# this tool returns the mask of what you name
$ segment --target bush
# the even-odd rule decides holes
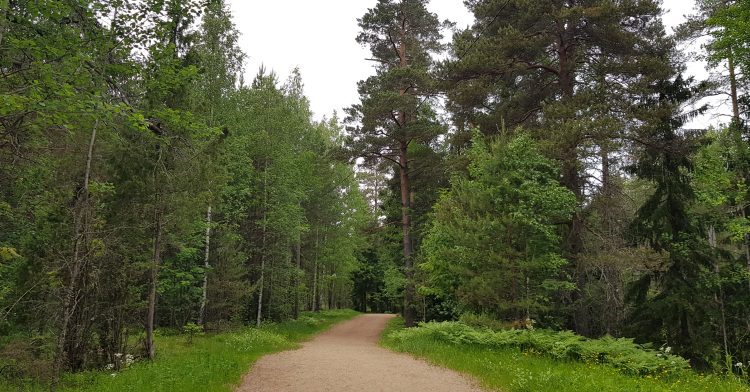
[[[188,344],[192,344],[194,336],[203,334],[203,327],[194,323],[191,322],[186,324],[183,328],[183,332],[187,334],[188,336],[187,342]]]
[[[405,329],[394,332],[388,337],[396,341],[424,337],[459,345],[466,344],[500,348],[517,348],[527,353],[546,356],[561,360],[579,361],[587,363],[607,364],[628,375],[673,376],[690,368],[688,360],[669,353],[670,349],[656,350],[634,343],[632,339],[607,337],[600,339],[589,339],[568,331],[560,332],[542,329],[530,330],[503,330],[495,331],[485,328],[474,328],[462,322],[421,323],[418,328]]]

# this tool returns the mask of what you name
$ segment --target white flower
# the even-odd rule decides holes
[[[106,370],[110,370],[114,369],[114,364],[112,363],[108,364],[105,367]]]
[[[119,358],[124,354],[120,353],[115,353],[114,356],[115,358]]]
[[[735,364],[736,367],[741,368],[743,367],[743,363],[741,362],[739,362]]]
[[[670,347],[666,347],[664,351],[667,353],[670,353],[672,348]]]
[[[135,360],[133,355],[129,354],[128,353],[125,357],[124,363],[126,367],[129,366],[134,363]]]
[[[115,377],[116,375],[116,373],[111,373],[111,377]]]

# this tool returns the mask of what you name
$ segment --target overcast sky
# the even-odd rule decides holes
[[[295,66],[299,66],[315,118],[319,119],[324,115],[329,117],[334,110],[341,113],[342,109],[358,101],[356,83],[372,73],[372,64],[364,60],[369,53],[354,41],[358,32],[357,19],[375,4],[375,0],[275,0],[269,1],[229,0],[235,22],[242,35],[240,42],[241,48],[248,56],[246,67],[247,78],[252,78],[261,64],[277,72],[283,81]],[[459,28],[467,26],[472,23],[472,17],[461,0],[432,0],[429,7],[442,19],[448,19],[456,23]],[[694,0],[664,0],[664,9],[669,10],[665,17],[665,22],[669,29],[684,20],[683,15],[692,13]],[[705,76],[705,65],[692,63],[687,71],[700,77]]]

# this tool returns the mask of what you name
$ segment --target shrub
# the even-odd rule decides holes
[[[500,348],[516,348],[528,353],[546,356],[561,360],[567,360],[610,365],[626,374],[633,375],[671,376],[681,373],[690,367],[688,361],[682,357],[670,354],[668,349],[656,350],[634,343],[633,339],[607,337],[599,339],[589,339],[568,331],[554,331],[542,329],[529,330],[509,329],[494,331],[487,328],[474,328],[462,322],[421,323],[418,328],[405,329],[394,332],[388,337],[397,341],[423,337],[454,344],[467,344]]]
[[[192,344],[194,336],[198,335],[203,333],[203,327],[194,323],[191,322],[186,324],[183,328],[183,332],[187,334],[188,336],[187,342],[188,344]]]

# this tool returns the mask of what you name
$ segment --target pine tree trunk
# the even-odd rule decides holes
[[[738,90],[736,74],[735,65],[734,55],[732,50],[730,47],[728,58],[728,62],[730,85],[731,97],[733,113],[733,121],[738,127],[740,122],[740,114],[738,98]]]
[[[406,282],[404,293],[404,304],[403,315],[406,327],[411,327],[416,325],[416,318],[415,287],[412,254],[412,245],[410,231],[411,226],[410,207],[410,192],[408,154],[408,140],[402,140],[399,144],[399,168],[402,211],[403,251]],[[398,48],[399,56],[399,68],[403,69],[408,67],[407,59],[406,34],[406,25],[404,20],[401,27],[399,44]],[[407,127],[409,120],[404,109],[399,112],[399,121],[401,127]],[[400,90],[400,96],[407,94],[407,89]]]
[[[208,272],[210,265],[209,261],[210,251],[210,228],[212,217],[212,208],[210,204],[207,208],[206,219],[205,243],[204,258],[204,272],[202,288],[202,295],[199,316],[199,324],[203,325],[205,322],[205,316],[207,300]]]
[[[404,304],[403,315],[406,327],[410,327],[416,325],[415,290],[410,229],[411,224],[410,217],[410,195],[409,188],[407,147],[406,143],[402,143],[400,147],[400,152],[399,161],[400,165],[399,169],[401,194],[402,214],[403,252],[405,263],[406,285],[404,295]]]

